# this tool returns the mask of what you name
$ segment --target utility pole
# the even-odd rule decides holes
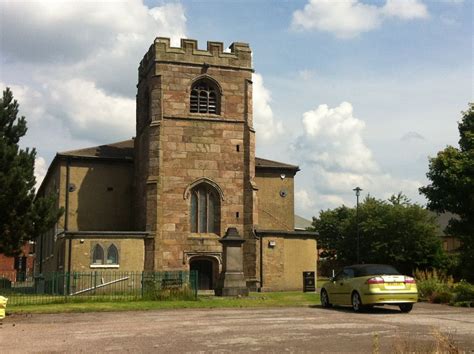
[[[357,264],[360,264],[360,240],[359,221],[359,200],[360,192],[363,190],[359,187],[357,187],[352,190],[355,191],[356,197],[356,216],[357,236],[357,248],[356,246],[357,254]]]

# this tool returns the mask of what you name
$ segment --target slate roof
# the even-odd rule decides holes
[[[292,165],[275,161],[256,157],[255,160],[255,164],[256,168],[280,169],[284,169],[291,170],[299,171],[299,167],[295,165]]]
[[[59,156],[86,157],[90,158],[94,157],[106,159],[133,159],[134,151],[134,139],[122,141],[110,144],[91,147],[63,152],[58,153]]]
[[[58,153],[59,156],[82,157],[87,158],[114,159],[133,159],[134,155],[134,139],[103,145],[68,151]],[[261,158],[256,157],[255,162],[256,168],[265,169],[278,169],[299,171],[299,167],[297,166]]]

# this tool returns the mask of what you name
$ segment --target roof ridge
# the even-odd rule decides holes
[[[82,148],[70,150],[58,152],[58,154],[62,155],[63,154],[69,154],[82,151],[88,150],[95,149],[108,146],[114,146],[123,143],[129,142],[134,140],[133,137],[132,139],[128,139],[115,142],[107,144],[104,144]]]

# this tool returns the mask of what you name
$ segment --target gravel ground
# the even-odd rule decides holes
[[[383,352],[393,352],[395,343],[411,342],[422,346],[433,339],[433,330],[438,330],[452,338],[461,349],[474,352],[474,309],[419,303],[410,314],[402,314],[395,308],[385,307],[361,314],[352,313],[350,309],[340,308],[327,310],[319,307],[301,308],[225,309],[198,309],[166,310],[143,312],[125,312],[25,315],[8,316],[0,326],[0,352],[6,352],[235,352],[263,351],[268,352],[372,352],[375,344]]]

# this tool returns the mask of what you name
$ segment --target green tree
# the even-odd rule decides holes
[[[470,280],[474,280],[474,104],[470,103],[468,111],[464,112],[461,120],[458,124],[460,137],[459,148],[448,146],[434,157],[429,159],[429,169],[427,176],[431,183],[421,188],[420,192],[426,196],[428,200],[427,208],[440,213],[451,212],[459,217],[450,220],[446,232],[459,238],[461,242],[460,254],[463,276]]]
[[[3,96],[0,100],[0,252],[9,256],[17,255],[26,241],[35,237],[50,228],[56,223],[62,212],[56,205],[56,200],[54,196],[35,199],[35,186],[34,165],[36,154],[35,149],[20,149],[19,144],[20,138],[26,134],[27,129],[25,117],[18,117],[18,104],[9,88],[3,91]]]
[[[416,204],[412,204],[404,195],[398,194],[387,201],[379,200],[368,196],[359,206],[360,252],[360,261],[364,263],[378,263],[395,265],[400,271],[410,273],[417,268],[441,267],[444,258],[440,239],[437,235],[437,227],[433,217],[427,210]],[[319,217],[313,217],[313,228],[319,233],[318,244],[324,251],[322,256],[330,260],[335,258],[344,265],[356,263],[357,255],[356,247],[357,237],[356,208],[342,206],[331,210],[321,211]]]

